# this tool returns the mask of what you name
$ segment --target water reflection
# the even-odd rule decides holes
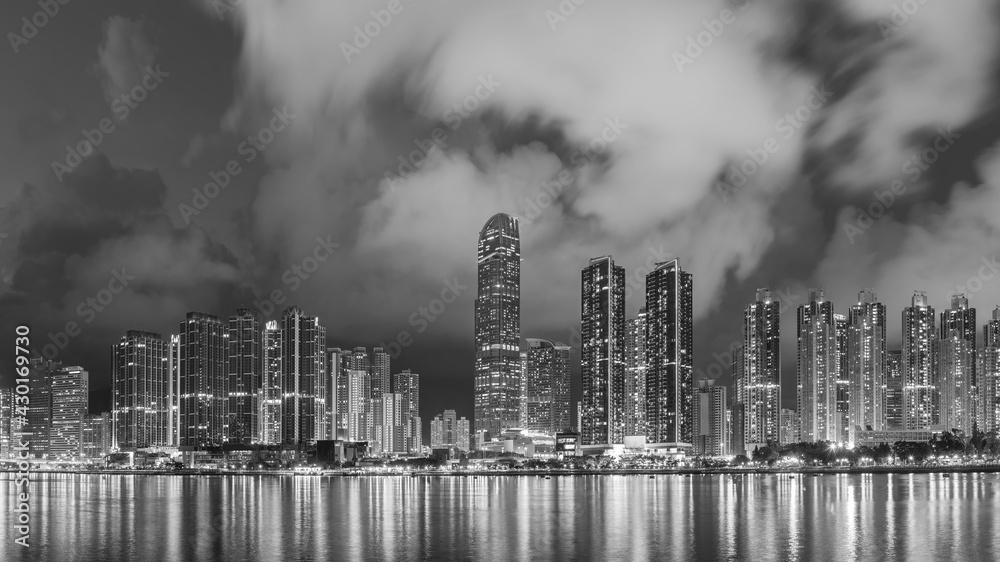
[[[373,477],[369,478],[263,477],[192,477],[101,475],[37,475],[31,485],[32,547],[27,551],[12,544],[13,531],[0,549],[0,560],[242,560],[386,559],[395,560],[596,559],[851,560],[874,559],[985,559],[1000,546],[1000,478],[997,474],[901,475],[748,476],[696,475],[553,477]],[[12,494],[5,495],[7,514],[14,507]]]

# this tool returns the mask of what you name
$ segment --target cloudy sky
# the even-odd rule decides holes
[[[129,328],[172,333],[190,309],[227,316],[243,303],[275,318],[291,302],[322,318],[331,346],[350,347],[411,340],[392,364],[422,374],[422,414],[426,419],[447,407],[471,417],[476,237],[483,223],[498,210],[522,216],[522,335],[578,343],[580,270],[592,256],[611,254],[627,271],[633,315],[649,265],[678,255],[695,280],[695,367],[729,382],[728,348],[738,340],[742,310],[759,286],[769,286],[783,298],[783,403],[794,406],[794,311],[810,287],[821,286],[843,313],[862,287],[874,287],[890,310],[889,346],[899,345],[900,315],[915,290],[926,290],[935,308],[945,308],[953,291],[967,291],[983,322],[1000,300],[1000,110],[997,106],[1000,5],[985,0],[852,0],[834,3],[810,0],[625,1],[217,0],[71,2],[45,18],[34,0],[1,3],[3,86],[0,97],[0,333],[13,337],[16,324],[31,323],[35,350],[91,370],[95,413],[109,405],[109,346]],[[11,345],[0,356],[0,384],[13,384]],[[459,295],[450,305],[435,303],[446,289]]]

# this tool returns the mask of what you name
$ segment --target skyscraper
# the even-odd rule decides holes
[[[372,379],[372,398],[378,398],[391,391],[391,359],[389,354],[384,351],[382,347],[374,347],[372,355],[371,371]]]
[[[167,424],[168,444],[177,447],[180,443],[181,412],[180,401],[181,392],[180,375],[180,335],[170,335],[167,344],[168,359],[167,363],[168,391],[168,409],[169,415]],[[113,443],[113,436],[108,433],[101,437]],[[111,413],[107,413],[110,419]]]
[[[527,338],[526,365],[523,376],[524,392],[523,401],[525,413],[524,428],[553,435],[557,432],[570,428],[570,347],[563,344],[536,338]]]
[[[317,400],[317,396],[325,392],[325,383],[321,385],[319,381],[325,379],[326,367],[326,332],[317,317],[308,316],[297,306],[291,306],[283,312],[281,320],[281,383],[282,397],[281,420],[282,442],[291,445],[304,444],[322,435],[326,424],[317,423],[317,417],[322,418],[326,411]]]
[[[30,433],[29,453],[32,458],[41,459],[48,459],[50,452],[49,441],[52,422],[52,398],[51,393],[52,377],[55,372],[62,368],[61,363],[39,358],[32,358],[29,363],[29,402],[27,414],[27,428],[22,430]]]
[[[371,374],[366,370],[349,370],[346,374],[346,395],[347,441],[367,441],[371,439],[371,429],[374,425],[373,410],[371,395]]]
[[[478,242],[478,284],[475,305],[475,429],[489,431],[489,437],[496,437],[505,429],[518,426],[521,407],[520,400],[521,379],[520,347],[520,247],[518,219],[500,212],[490,218],[480,232]]]
[[[262,341],[263,350],[262,373],[259,406],[260,442],[267,444],[280,444],[282,439],[281,424],[282,390],[281,384],[282,376],[281,330],[276,320],[266,321],[263,332]]]
[[[610,255],[591,259],[589,266],[582,270],[581,361],[582,389],[582,445],[604,445],[624,443],[625,427],[625,387],[624,383],[625,367],[625,279],[624,268],[616,265]]]
[[[939,423],[939,391],[933,353],[936,337],[934,308],[929,305],[926,293],[918,291],[913,295],[911,306],[904,309],[902,316],[903,325],[902,340],[902,357],[904,416],[904,428],[910,430],[926,429]]]
[[[780,415],[780,442],[782,445],[801,443],[800,432],[801,426],[799,414],[796,410],[786,409],[782,409]]]
[[[950,309],[941,312],[939,334],[940,340],[950,339],[951,333],[956,330],[962,339],[968,342],[970,357],[969,371],[965,375],[965,383],[969,388],[970,396],[971,420],[972,424],[978,422],[982,415],[981,410],[978,371],[979,358],[977,344],[976,308],[969,308],[969,302],[964,294],[952,295]],[[971,434],[972,428],[971,426],[965,430]]]
[[[693,282],[691,274],[682,270],[678,260],[658,263],[646,277],[646,307],[647,313],[646,348],[647,362],[646,405],[647,441],[655,446],[662,445],[690,446],[693,442]]]
[[[847,377],[849,384],[848,430],[850,443],[855,443],[857,429],[885,430],[887,417],[886,408],[886,315],[885,306],[878,302],[874,289],[865,289],[859,292],[858,303],[850,308],[847,333],[846,358]],[[845,362],[841,360],[841,367],[845,369]]]
[[[229,437],[231,442],[242,443],[257,442],[260,434],[260,408],[259,401],[263,378],[263,333],[260,319],[256,313],[245,307],[239,309],[235,315],[229,318],[229,359],[228,363],[229,381]]]
[[[340,348],[332,347],[327,349],[328,363],[327,361],[328,381],[327,393],[328,411],[328,439],[346,439],[346,431],[347,425],[346,418],[347,402],[346,387],[347,381],[345,364],[345,352]]]
[[[806,441],[840,441],[839,418],[836,408],[836,398],[839,364],[837,329],[832,303],[824,298],[823,289],[809,289],[809,302],[798,307],[797,326],[798,360],[797,379],[797,402],[801,428],[801,440]]]
[[[835,395],[838,436],[838,441],[847,442],[850,438],[848,428],[850,392],[847,349],[848,339],[848,320],[846,315],[834,313],[837,348],[837,377]]]
[[[1000,305],[992,311],[992,319],[983,327],[984,343],[981,354],[981,367],[979,371],[980,395],[983,422],[981,430],[985,432],[1000,431]]]
[[[973,356],[971,346],[961,331],[955,329],[945,338],[934,342],[934,356],[939,392],[939,421],[948,431],[961,432],[971,437],[975,415],[974,389],[971,381]]]
[[[447,410],[437,415],[431,421],[431,449],[456,449],[462,452],[469,451],[469,428],[468,419],[458,417],[455,410]]]
[[[902,368],[902,350],[893,350],[886,353],[886,429],[904,429],[904,403],[903,394],[904,382]]]
[[[89,372],[78,366],[71,366],[60,369],[53,374],[51,391],[52,409],[50,441],[50,456],[56,459],[80,459],[83,455],[83,427],[89,404]],[[155,405],[160,424],[160,430],[164,440],[166,436],[165,427],[166,415],[164,401]]]
[[[709,456],[723,456],[729,454],[728,445],[728,437],[726,429],[727,390],[726,386],[714,386],[715,380],[700,380],[694,395],[693,409],[694,437],[693,447],[695,454]]]
[[[229,371],[228,366],[229,352],[228,339],[229,335],[227,326],[216,316],[199,312],[189,312],[185,321],[180,324],[180,411],[181,425],[179,429],[181,446],[220,445],[228,440]]]
[[[405,442],[403,446],[405,452],[419,452],[419,437],[421,430],[419,419],[419,375],[407,369],[393,375],[393,392],[399,394],[401,398],[401,422],[404,426],[404,436]]]
[[[737,409],[733,418],[740,417],[737,424],[744,431],[740,439],[747,449],[764,446],[770,441],[778,441],[780,437],[780,375],[781,371],[780,348],[780,303],[772,295],[768,288],[757,289],[755,301],[745,307],[742,333],[743,345],[737,353],[737,360],[742,366],[735,379]]]
[[[12,456],[12,435],[15,428],[13,421],[15,412],[14,405],[14,401],[15,393],[14,388],[0,388],[0,459],[6,459]],[[20,430],[20,426],[16,429]]]
[[[646,348],[645,344],[647,316],[646,309],[642,306],[636,318],[630,319],[626,326],[625,378],[624,382],[625,404],[625,436],[646,436],[646,378],[647,374],[646,361]]]
[[[112,346],[112,395],[113,443],[118,449],[169,445],[171,437],[168,430],[171,412],[169,405],[170,368],[169,360],[170,345],[159,333],[130,330],[117,344]]]

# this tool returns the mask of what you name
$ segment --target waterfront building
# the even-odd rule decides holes
[[[282,440],[281,424],[282,390],[281,383],[282,375],[281,331],[277,320],[269,320],[264,326],[262,337],[262,370],[259,406],[260,443],[272,445],[280,444]]]
[[[800,443],[802,441],[800,435],[800,418],[797,410],[787,409],[781,409],[780,416],[780,444],[784,445]]]
[[[720,457],[729,454],[727,427],[726,421],[727,403],[727,388],[723,386],[716,386],[714,380],[701,380],[695,393],[693,407],[693,452],[697,455]]]
[[[832,303],[824,298],[823,289],[809,289],[809,302],[798,307],[797,325],[798,360],[797,379],[797,408],[800,418],[800,438],[806,442],[827,441],[839,441],[841,437],[839,418],[836,408],[836,395],[840,357],[838,352],[837,329]]]
[[[841,363],[841,368],[846,368],[849,384],[849,401],[847,425],[849,430],[848,443],[855,443],[857,429],[872,430],[887,430],[886,393],[887,388],[886,369],[886,307],[878,302],[876,293],[871,289],[864,289],[859,294],[857,304],[851,307],[847,324],[847,343]],[[840,402],[838,393],[838,407]]]
[[[902,370],[902,350],[891,350],[886,353],[886,390],[885,394],[886,400],[886,429],[896,430],[904,429],[904,405],[903,394],[904,382]]]
[[[522,379],[524,388],[523,401],[524,412],[523,427],[531,431],[554,434],[558,431],[570,429],[570,383],[571,379],[570,368],[571,348],[567,345],[536,338],[526,338],[527,348],[525,354],[525,369]]]
[[[902,316],[903,325],[902,338],[902,358],[904,417],[904,429],[913,430],[921,430],[939,424],[939,390],[934,358],[934,344],[936,337],[934,308],[930,306],[925,292],[917,291],[912,297],[911,306],[904,309]]]
[[[294,306],[283,311],[281,322],[281,382],[282,398],[281,419],[282,443],[289,445],[303,444],[325,435],[325,405],[316,398],[325,395],[326,365],[326,331],[317,317],[306,315],[300,307]]]
[[[678,259],[657,263],[654,270],[646,275],[646,297],[645,304],[647,312],[646,349],[647,362],[646,411],[647,441],[652,448],[689,448],[693,441],[693,418],[692,405],[694,388],[693,373],[693,284],[692,275],[681,268]]]
[[[983,328],[984,339],[981,355],[980,381],[983,418],[981,428],[983,432],[1000,431],[1000,305],[992,311],[992,319]]]
[[[228,408],[230,417],[229,424],[229,441],[236,443],[249,443],[259,441],[260,429],[260,393],[263,383],[263,332],[259,315],[245,307],[239,309],[236,314],[229,319],[229,355]]]
[[[615,264],[610,255],[591,259],[589,265],[582,270],[581,291],[581,366],[582,388],[582,446],[607,446],[624,443],[625,429],[625,279],[624,268]]]
[[[781,361],[780,352],[780,302],[774,298],[768,288],[759,288],[756,293],[756,300],[745,307],[742,331],[742,345],[735,354],[734,369],[735,402],[736,410],[734,418],[738,417],[738,425],[741,430],[739,441],[749,450],[780,439]]]
[[[646,415],[646,379],[647,375],[645,338],[646,334],[646,309],[642,306],[636,318],[629,319],[626,325],[625,347],[624,412],[625,436],[645,436],[647,432],[645,419]]]
[[[228,361],[229,357],[228,328],[219,317],[201,312],[189,312],[180,326],[179,341],[180,417],[179,440],[181,446],[199,446],[220,445],[228,440],[229,396],[228,388],[229,376]]]
[[[939,414],[940,422],[947,430],[956,434],[961,433],[971,436],[976,417],[975,412],[975,390],[972,384],[972,371],[973,355],[971,347],[964,334],[959,329],[953,329],[946,339],[936,340],[934,350],[935,367],[939,391]]]
[[[475,301],[474,333],[475,345],[474,415],[475,431],[487,431],[490,437],[496,437],[505,429],[518,426],[521,412],[520,311],[520,244],[518,219],[503,213],[498,213],[489,219],[480,232],[478,242],[477,297]]]
[[[52,374],[51,405],[50,458],[72,460],[83,457],[83,423],[89,407],[89,372],[79,366],[62,367]],[[159,430],[164,441],[166,437],[165,426],[166,419],[165,402],[154,404],[160,424]]]

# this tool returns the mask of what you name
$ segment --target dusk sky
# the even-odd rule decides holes
[[[479,229],[497,211],[521,217],[521,334],[574,344],[574,403],[579,390],[580,272],[591,257],[611,254],[627,270],[629,316],[641,307],[645,275],[653,263],[677,257],[694,278],[695,370],[706,373],[740,336],[743,307],[766,285],[787,303],[782,312],[783,405],[795,403],[795,311],[811,287],[822,287],[843,314],[863,287],[873,287],[889,311],[888,348],[899,348],[901,313],[915,290],[926,290],[935,309],[947,309],[950,293],[965,291],[983,324],[1000,301],[1000,64],[1000,2],[978,0],[868,0],[612,1],[275,0],[69,1],[40,28],[30,24],[37,0],[0,2],[0,69],[0,332],[8,338],[0,356],[0,386],[13,385],[13,328],[29,322],[38,354],[74,321],[81,329],[54,358],[90,370],[94,413],[110,407],[110,347],[130,328],[172,334],[188,310],[228,317],[242,304],[253,308],[279,289],[286,301],[265,310],[275,320],[285,306],[296,303],[327,326],[328,345],[349,348],[412,338],[391,366],[421,374],[421,414],[425,421],[448,407],[472,418],[476,247]],[[78,160],[74,152],[89,141],[97,151]],[[447,289],[459,297],[441,308],[435,302]],[[106,306],[87,302],[120,289]],[[881,218],[857,221],[859,206]]]

